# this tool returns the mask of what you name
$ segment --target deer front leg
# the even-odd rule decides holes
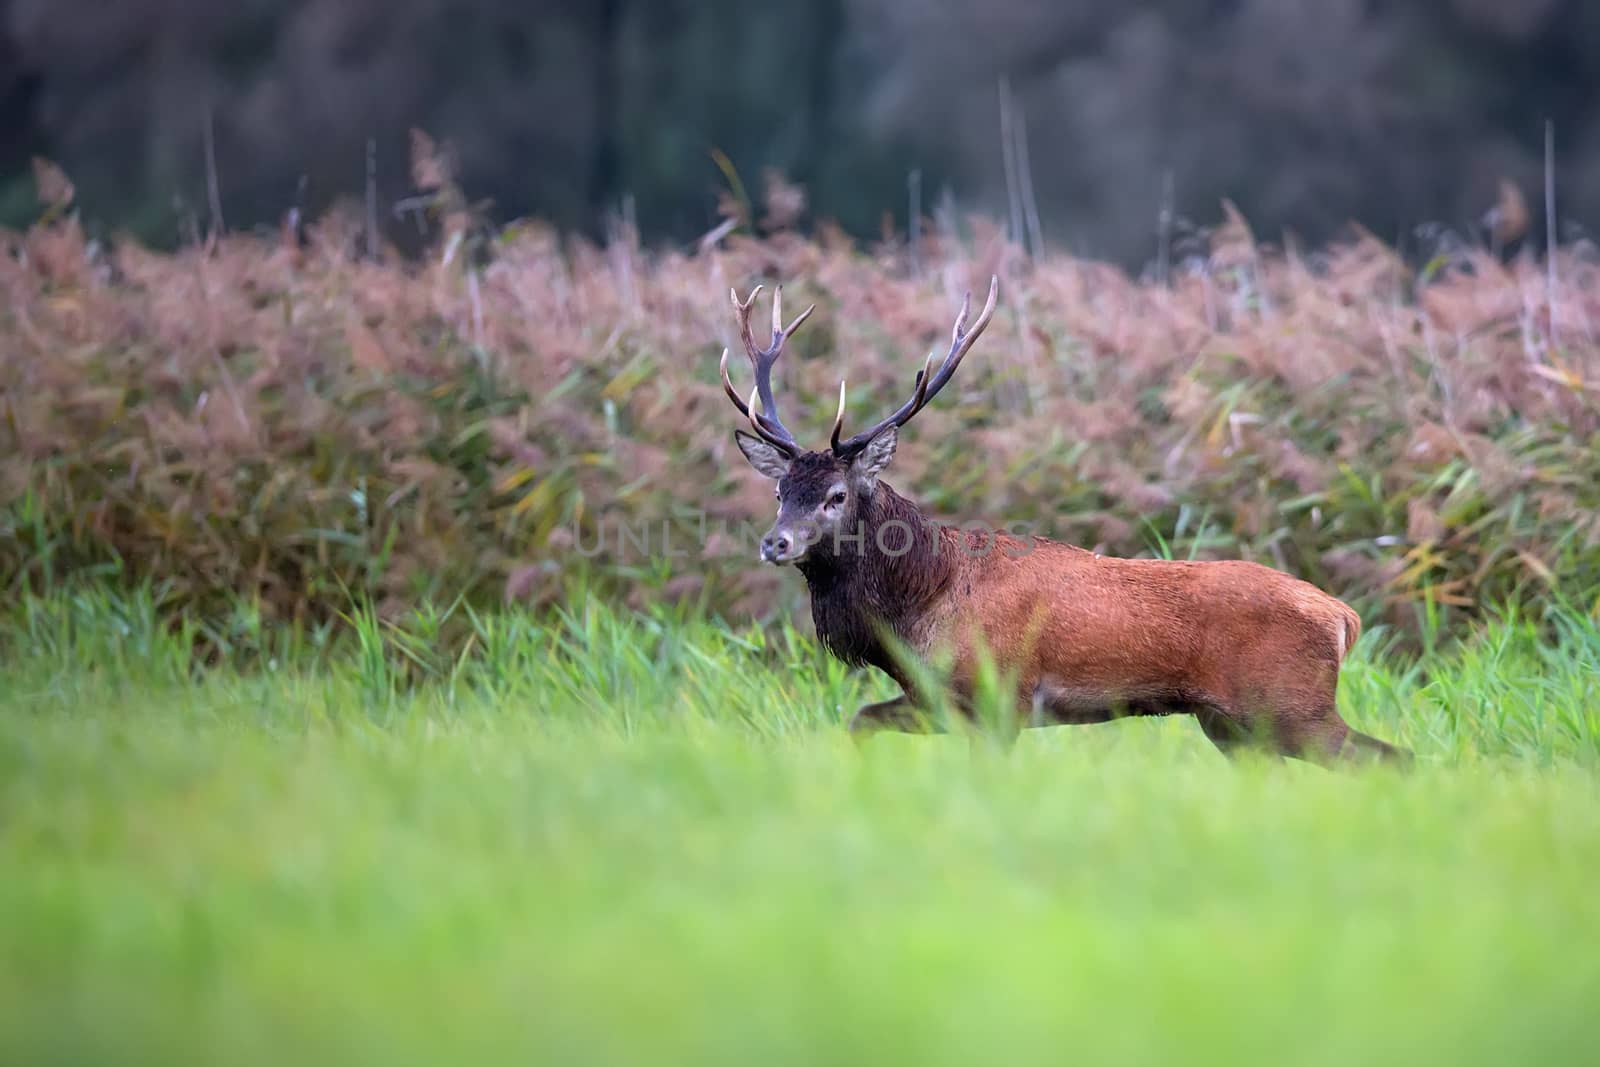
[[[864,706],[858,711],[849,724],[850,733],[860,739],[882,730],[887,730],[904,733],[928,733],[931,729],[925,717],[913,700],[904,693],[893,699]]]

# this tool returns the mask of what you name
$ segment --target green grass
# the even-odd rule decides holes
[[[490,1062],[617,1063],[1475,1063],[1592,1062],[1600,1022],[1600,628],[1571,618],[1552,644],[1510,619],[1471,642],[1407,662],[1367,635],[1341,695],[1353,724],[1418,750],[1417,771],[1332,774],[1304,764],[1222,760],[1187,719],[1030,732],[1011,749],[979,739],[882,737],[858,749],[840,727],[855,705],[888,692],[882,680],[843,671],[794,633],[583,608],[546,623],[514,614],[474,620],[464,654],[431,655],[426,619],[395,630],[360,616],[360,643],[271,634],[255,669],[196,672],[181,641],[160,634],[149,599],[79,596],[19,607],[0,645],[0,1063]]]

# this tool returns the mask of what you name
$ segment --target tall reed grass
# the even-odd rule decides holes
[[[738,456],[715,368],[721,348],[738,345],[727,291],[783,282],[790,303],[820,305],[778,371],[789,424],[820,444],[839,378],[848,376],[855,425],[900,399],[926,351],[941,344],[964,291],[1001,276],[1001,309],[956,382],[909,432],[888,477],[943,518],[1028,523],[1038,532],[1111,552],[1243,556],[1285,568],[1351,599],[1367,616],[1419,631],[1478,619],[1488,605],[1600,609],[1600,267],[1586,245],[1556,249],[1554,269],[1455,245],[1417,270],[1368,233],[1316,252],[1263,244],[1235,213],[1161,285],[1058,253],[1030,259],[986,219],[930,221],[916,250],[897,239],[863,246],[836,233],[723,227],[695,248],[641,248],[624,227],[604,247],[557,235],[535,221],[489,229],[423,147],[417,163],[433,239],[422,259],[370,258],[359,216],[335,213],[300,232],[227,235],[169,254],[89,239],[61,198],[29,231],[0,237],[0,582],[13,593],[87,575],[153,584],[163,610],[219,628],[244,605],[268,620],[330,621],[361,597],[386,619],[426,602],[560,601],[571,580],[631,604],[678,600],[745,619],[796,608],[797,587],[754,565],[748,533],[767,516],[771,492]]]

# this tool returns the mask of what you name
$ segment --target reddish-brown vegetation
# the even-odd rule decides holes
[[[902,244],[857,248],[836,234],[727,235],[694,250],[643,250],[625,235],[602,248],[526,223],[489,235],[458,210],[438,213],[433,249],[417,264],[368,260],[360,223],[338,213],[310,228],[305,241],[236,234],[169,255],[90,242],[68,213],[56,211],[27,232],[0,234],[0,578],[8,591],[107,565],[159,583],[170,607],[211,613],[254,598],[271,619],[325,615],[365,591],[387,612],[429,597],[551,599],[578,572],[619,595],[693,597],[734,613],[794,606],[771,596],[781,578],[751,564],[772,491],[736,454],[716,364],[733,337],[725,293],[781,280],[794,305],[819,304],[781,371],[788,396],[822,398],[787,415],[797,433],[824,440],[842,366],[849,365],[853,422],[903,394],[965,291],[1001,276],[1000,304],[978,361],[901,442],[893,480],[941,518],[1034,523],[1040,532],[1114,554],[1145,554],[1163,537],[1178,555],[1255,558],[1314,581],[1370,613],[1428,601],[1470,609],[1505,600],[1542,601],[1556,588],[1592,598],[1600,582],[1600,267],[1579,248],[1559,254],[1552,293],[1544,264],[1465,252],[1416,274],[1370,236],[1312,255],[1264,248],[1236,216],[1214,234],[1208,257],[1175,265],[1169,286],[1139,282],[1103,265],[1059,256],[1031,262],[984,219],[932,229],[914,258]],[[614,538],[619,523],[652,525],[649,553]]]

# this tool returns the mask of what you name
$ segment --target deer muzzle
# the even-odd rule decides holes
[[[776,526],[763,537],[760,543],[760,557],[762,562],[780,565],[796,562],[804,558],[815,537],[815,532],[807,528]]]

